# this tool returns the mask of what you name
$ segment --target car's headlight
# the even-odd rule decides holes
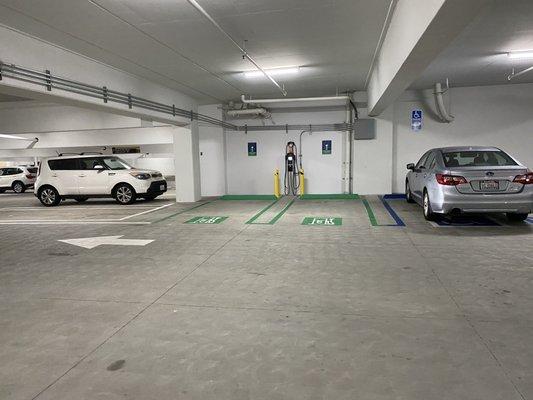
[[[142,180],[146,180],[151,178],[151,175],[148,173],[134,172],[130,172],[130,176],[131,175],[136,178]]]

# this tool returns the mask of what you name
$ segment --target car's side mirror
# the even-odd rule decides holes
[[[94,165],[93,168],[94,170],[98,170],[100,172],[104,170],[105,169],[104,166],[100,165]]]
[[[408,163],[410,164],[406,164],[408,165],[406,166],[408,170],[414,171],[415,167],[415,164],[413,163]]]

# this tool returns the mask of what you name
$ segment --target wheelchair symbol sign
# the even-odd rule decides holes
[[[421,130],[422,128],[422,124],[423,114],[422,110],[412,110],[412,114],[411,123],[412,130],[417,132]]]

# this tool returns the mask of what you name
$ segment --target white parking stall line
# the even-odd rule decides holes
[[[123,221],[131,218],[146,214],[157,211],[163,209],[172,205],[174,203],[169,203],[171,204],[166,204],[162,206],[152,209],[141,212],[131,215],[118,219],[119,221]]]
[[[89,224],[94,225],[100,224],[113,225],[148,225],[152,222],[137,222],[129,221],[107,220],[101,220],[103,221],[95,220],[49,220],[51,221],[43,220],[0,220],[0,225],[85,225]]]

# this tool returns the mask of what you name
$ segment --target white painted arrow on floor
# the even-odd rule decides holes
[[[155,240],[128,239],[120,239],[124,236],[122,235],[118,236],[106,236],[83,238],[72,239],[58,240],[61,242],[81,247],[88,249],[92,249],[101,245],[109,245],[132,246],[144,246],[154,241]]]

